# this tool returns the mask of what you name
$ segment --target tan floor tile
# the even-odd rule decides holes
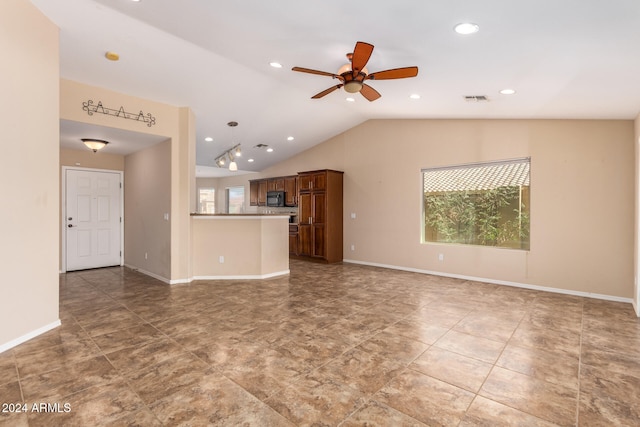
[[[198,381],[202,377],[212,372],[208,365],[189,353],[181,353],[175,357],[167,359],[139,371],[133,372],[128,378],[131,387],[147,404],[151,404],[169,394]]]
[[[557,425],[521,411],[509,407],[485,398],[481,396],[477,396],[474,400],[462,421],[458,427],[510,427],[514,426],[543,427],[552,427]]]
[[[5,425],[12,425],[11,422],[23,422],[23,417],[22,415],[24,402],[21,394],[20,385],[18,381],[7,383],[0,385],[0,412],[0,425],[5,422]]]
[[[135,326],[104,334],[95,336],[92,339],[104,353],[108,353],[127,348],[145,345],[155,340],[166,337],[161,331],[148,324],[136,324]]]
[[[509,344],[505,348],[496,365],[517,372],[539,379],[556,384],[572,388],[577,390],[578,386],[579,358],[573,357],[546,351],[540,348],[520,347]]]
[[[31,412],[28,417],[30,426],[41,426],[45,427],[56,426],[110,426],[118,424],[118,420],[129,417],[135,412],[143,408],[143,403],[140,399],[127,385],[124,381],[118,380],[108,384],[92,387],[82,392],[71,395],[58,402],[63,409],[59,412],[41,413]],[[64,408],[64,404],[68,405],[68,412]]]
[[[119,374],[103,355],[76,362],[59,369],[36,375],[32,375],[21,380],[22,388],[25,399],[30,402],[50,400],[60,400],[72,394],[94,386],[105,384],[119,378]]]
[[[372,395],[395,377],[405,368],[406,364],[396,359],[391,359],[384,357],[377,353],[368,352],[359,348],[355,348],[342,355],[320,368],[317,372],[327,378],[331,378],[343,384],[346,384],[366,395]]]
[[[521,347],[532,348],[539,348],[571,357],[576,358],[580,356],[581,336],[578,331],[570,330],[556,330],[534,325],[523,321],[515,331],[508,343]]]
[[[413,321],[408,319],[404,319],[386,328],[384,331],[393,334],[399,335],[431,345],[434,343],[445,334],[447,333],[449,329],[443,327],[420,321]]]
[[[628,304],[352,264],[319,264],[290,259],[291,275],[262,280],[209,280],[171,286],[127,268],[116,267],[60,274],[60,326],[0,355],[0,397],[20,400],[32,398],[71,404],[71,413],[0,414],[0,426],[41,425],[89,426],[112,425],[330,425],[524,425],[637,425],[640,382],[640,321]]]
[[[474,398],[474,394],[436,379],[412,370],[408,370],[397,376],[394,380],[375,395],[374,399],[414,418],[428,425],[440,425],[444,426],[457,425],[460,421]]]
[[[454,331],[450,331],[439,339],[433,346],[489,363],[495,363],[502,351],[504,347],[503,343]]]
[[[581,368],[581,385],[579,419],[580,425],[603,425],[607,423],[618,426],[631,426],[638,425],[640,417],[640,377],[604,370],[586,365]]]
[[[0,354],[0,386],[7,383],[18,381],[18,374],[14,357],[12,351],[7,351]]]
[[[631,375],[640,378],[640,359],[637,352],[627,351],[623,353],[612,351],[587,343],[583,343],[582,347],[581,364],[594,367],[606,372],[610,372],[620,374]]]
[[[20,377],[22,378],[72,366],[79,361],[88,359],[96,356],[100,354],[100,350],[91,339],[80,339],[66,341],[59,345],[43,347],[32,352],[24,353],[16,349],[16,362]]]
[[[325,425],[336,425],[364,404],[365,400],[361,393],[349,386],[327,379],[307,376],[298,380],[288,388],[268,398],[265,402],[283,416],[298,426]]]
[[[220,375],[214,373],[203,377],[197,382],[163,398],[150,406],[151,410],[164,425],[266,425],[283,426],[292,425],[269,407],[248,393],[236,384]]]
[[[374,400],[371,400],[342,423],[339,426],[344,427],[381,426],[406,427],[426,427],[427,425],[405,414]]]
[[[532,377],[495,366],[479,392],[480,395],[508,406],[530,414],[547,421],[563,425],[572,425],[575,421],[577,402],[577,390],[543,381]]]
[[[411,364],[409,368],[472,392],[476,393],[480,388],[490,371],[493,365],[479,360],[464,356],[445,350],[435,347],[431,347]]]
[[[398,361],[406,365],[425,351],[430,345],[418,340],[414,340],[405,336],[391,332],[387,329],[375,335],[358,345],[357,348],[373,354],[377,354],[385,358]]]
[[[186,352],[183,348],[173,341],[166,338],[161,338],[144,345],[131,348],[126,348],[107,353],[106,356],[111,363],[120,371],[126,374],[133,373],[174,357],[181,353]]]

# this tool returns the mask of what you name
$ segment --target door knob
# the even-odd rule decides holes
[[[74,226],[72,224],[68,224],[68,228],[72,228]]]
[[[68,217],[68,220],[72,220],[72,217]]]

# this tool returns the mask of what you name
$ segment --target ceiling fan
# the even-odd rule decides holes
[[[344,87],[345,91],[351,93],[360,92],[367,100],[373,101],[381,97],[380,93],[364,82],[368,80],[382,80],[408,78],[417,76],[418,72],[418,66],[398,68],[376,72],[369,74],[365,67],[373,51],[374,46],[368,43],[359,41],[356,44],[352,53],[347,54],[348,63],[343,66],[338,70],[337,74],[300,67],[293,67],[292,70],[295,71],[327,76],[340,80],[340,84],[331,87],[313,96],[312,99],[318,99],[338,89]]]

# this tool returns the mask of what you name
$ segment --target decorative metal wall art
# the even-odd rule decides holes
[[[151,113],[144,114],[142,110],[137,114],[129,112],[126,112],[122,106],[118,110],[109,108],[103,106],[100,100],[95,106],[93,100],[89,100],[83,103],[83,110],[87,112],[90,116],[96,113],[104,114],[126,119],[138,121],[146,123],[148,127],[155,125],[155,117],[150,114]]]

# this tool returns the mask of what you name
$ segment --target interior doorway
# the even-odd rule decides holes
[[[71,271],[119,265],[123,265],[123,192],[122,185],[124,172],[118,171],[63,167],[62,228],[63,258],[62,263],[63,271]]]

